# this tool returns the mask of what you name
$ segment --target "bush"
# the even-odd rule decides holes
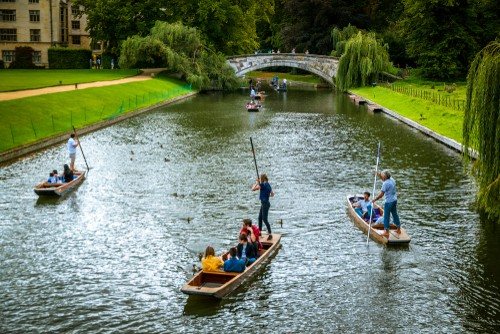
[[[0,60],[0,69],[4,69],[4,64],[3,60]]]
[[[33,54],[34,50],[30,47],[16,47],[15,50],[15,60],[10,64],[9,68],[12,69],[32,69],[36,68],[33,62]]]
[[[49,64],[50,69],[86,69],[90,68],[89,61],[91,59],[92,53],[90,50],[82,49],[56,48],[51,48],[48,50]]]

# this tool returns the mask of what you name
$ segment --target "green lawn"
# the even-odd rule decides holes
[[[462,141],[462,134],[463,112],[452,108],[443,106],[428,100],[423,99],[396,92],[389,89],[377,86],[378,87],[367,87],[351,89],[352,92],[368,99],[392,110],[440,134],[460,142]]]
[[[246,74],[245,76],[248,78],[259,78],[263,79],[270,80],[276,75],[278,76],[280,80],[285,79],[285,78],[289,81],[293,81],[311,83],[318,84],[324,82],[320,78],[315,75],[311,74],[304,74],[306,75],[296,74],[284,73],[272,72],[254,71]]]
[[[0,91],[11,91],[38,88],[53,86],[79,83],[112,80],[132,76],[137,74],[137,70],[104,70],[92,70],[88,69],[76,70],[0,70]]]
[[[191,88],[186,83],[171,79],[158,77],[151,80],[118,85],[78,90],[63,93],[49,94],[26,98],[0,102],[0,152],[53,135],[71,131],[72,126],[79,127],[95,123],[101,120],[115,117],[123,113],[147,106],[191,92]]]

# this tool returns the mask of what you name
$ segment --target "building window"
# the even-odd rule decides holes
[[[73,16],[76,17],[80,16],[81,13],[78,7],[72,7],[71,10]]]
[[[33,53],[32,57],[33,63],[38,64],[42,63],[41,62],[41,51],[33,51]]]
[[[72,29],[80,29],[80,21],[71,21],[72,27]]]
[[[40,42],[41,40],[41,38],[40,29],[30,29],[30,41],[33,42]]]
[[[32,4],[38,4],[39,2],[39,0],[29,0],[29,3]]]
[[[15,0],[0,0],[0,2],[15,2]]]
[[[81,43],[81,39],[80,37],[82,36],[76,35],[74,36],[72,36],[72,44],[80,45]]]
[[[17,41],[17,29],[0,29],[0,41]]]
[[[30,10],[29,13],[30,18],[30,22],[39,22],[40,20],[40,10]]]
[[[11,50],[4,50],[2,53],[2,58],[4,62],[10,62],[14,61],[15,57],[15,51]]]
[[[12,10],[2,9],[4,10],[0,10],[0,21],[16,21],[16,10]]]

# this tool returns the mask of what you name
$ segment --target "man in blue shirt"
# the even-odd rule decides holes
[[[232,247],[229,252],[230,258],[225,261],[224,264],[224,271],[229,272],[243,272],[245,269],[245,262],[242,260],[237,258],[237,251],[236,247]]]
[[[383,197],[385,194],[384,214],[383,218],[385,233],[382,235],[389,238],[390,220],[391,213],[395,224],[397,228],[396,232],[399,234],[401,233],[400,226],[400,220],[397,211],[397,203],[396,184],[389,171],[382,171],[381,173],[377,173],[383,182],[381,190],[379,194],[373,199],[372,203]]]

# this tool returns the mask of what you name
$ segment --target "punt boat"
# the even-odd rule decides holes
[[[390,225],[389,238],[383,237],[384,229],[383,224],[378,224],[372,223],[369,227],[369,223],[360,217],[355,211],[353,207],[353,203],[359,201],[363,199],[363,196],[354,195],[356,196],[347,196],[347,201],[348,211],[350,216],[356,225],[366,234],[368,233],[368,229],[371,228],[370,235],[371,239],[382,244],[389,245],[406,245],[410,243],[411,239],[404,228],[401,228],[401,233],[397,235],[396,231],[397,227],[392,223]],[[373,217],[383,216],[383,209],[375,204]]]
[[[82,183],[85,178],[85,171],[75,171],[73,176],[77,176],[72,181],[67,183],[47,184],[46,182],[42,182],[38,184],[34,187],[34,191],[37,195],[42,196],[62,196],[68,192],[75,188]]]
[[[278,251],[280,244],[281,234],[272,234],[273,238],[267,241],[267,234],[260,236],[263,249],[259,251],[259,256],[254,263],[247,267],[243,273],[218,271],[214,272],[210,272],[201,270],[194,275],[181,289],[183,293],[191,295],[200,295],[209,296],[217,298],[223,298],[255,275]],[[228,253],[224,253],[223,258],[227,258]]]
[[[260,103],[254,103],[248,102],[245,107],[246,107],[247,111],[252,112],[258,112],[262,106]]]

